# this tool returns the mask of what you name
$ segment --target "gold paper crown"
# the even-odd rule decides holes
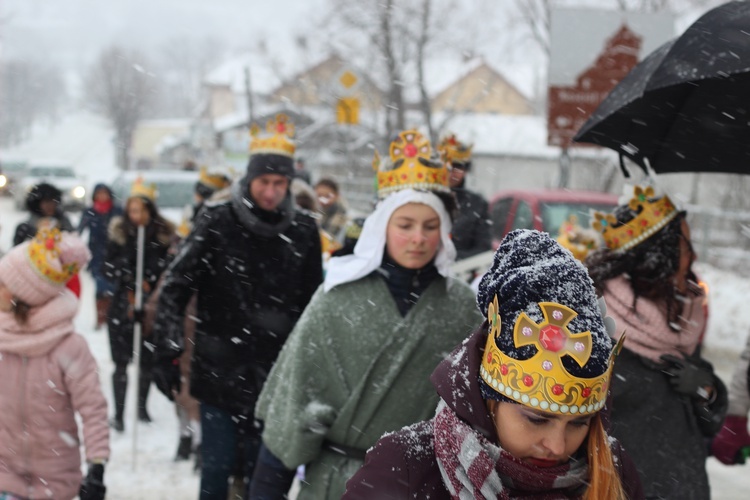
[[[557,242],[570,251],[577,260],[584,261],[588,254],[599,247],[600,243],[597,238],[597,234],[591,234],[593,229],[584,229],[578,224],[578,220],[575,215],[571,215],[561,226],[558,233]]]
[[[273,154],[293,158],[295,151],[295,144],[290,140],[294,135],[295,128],[293,123],[286,114],[280,113],[266,123],[266,132],[271,135],[267,137],[260,137],[260,132],[259,127],[255,124],[251,125],[250,132],[251,137],[250,150],[250,154]]]
[[[199,177],[199,182],[215,190],[220,190],[230,185],[231,181],[228,175],[215,172],[209,173],[208,167],[201,165]]]
[[[144,184],[144,181],[142,177],[138,177],[134,182],[131,187],[129,197],[143,197],[148,199],[152,201],[152,202],[156,200],[157,194],[157,190],[156,185],[152,183],[148,185]]]
[[[582,367],[588,362],[592,351],[592,336],[590,331],[579,333],[571,333],[566,325],[578,315],[575,311],[565,306],[551,302],[539,302],[545,320],[537,324],[523,312],[518,317],[514,325],[513,338],[515,347],[534,345],[538,352],[528,360],[518,360],[503,353],[497,346],[496,339],[502,330],[497,295],[488,307],[488,320],[491,328],[487,340],[480,370],[481,379],[495,391],[521,404],[549,412],[565,414],[587,414],[601,410],[606,401],[613,365],[613,358],[619,351],[624,335],[612,351],[608,360],[608,367],[602,375],[592,378],[577,377],[566,371],[561,358],[567,354]]]
[[[443,139],[437,148],[445,162],[461,164],[470,162],[471,158],[473,145],[465,145],[456,139],[455,135],[451,134]]]
[[[372,165],[377,171],[377,187],[378,197],[382,199],[393,192],[408,188],[444,192],[450,192],[448,181],[448,170],[444,164],[436,165],[431,161],[431,151],[430,142],[416,130],[402,131],[390,145],[389,157],[391,169],[385,171],[379,155],[376,150]]]
[[[660,198],[654,199],[654,189],[650,186],[644,189],[640,186],[635,186],[633,197],[628,204],[629,208],[638,213],[635,218],[619,226],[615,215],[611,213],[607,214],[597,211],[593,213],[592,227],[602,234],[606,245],[609,249],[620,252],[626,251],[641,243],[656,233],[668,224],[679,212],[666,194]]]
[[[73,262],[69,264],[61,264],[59,269],[53,265],[52,260],[59,260],[60,256],[59,245],[62,239],[62,234],[58,228],[39,230],[28,246],[27,255],[32,267],[40,277],[54,284],[61,285],[66,283],[79,271],[79,267],[77,263]]]

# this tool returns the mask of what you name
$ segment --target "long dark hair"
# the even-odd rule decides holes
[[[680,260],[680,240],[682,233],[681,225],[686,216],[685,212],[681,212],[658,232],[633,248],[624,252],[614,252],[606,248],[594,252],[588,256],[585,262],[597,291],[602,292],[606,281],[621,275],[626,275],[629,279],[634,295],[633,309],[639,297],[643,297],[653,301],[664,301],[667,309],[667,318],[671,328],[677,321],[682,312],[683,304],[675,288],[673,278],[679,268]],[[638,215],[627,206],[619,206],[614,213],[619,224],[625,224]],[[691,270],[688,279],[696,280]]]
[[[151,199],[139,196],[137,199],[141,200],[149,214],[150,219],[146,227],[146,236],[151,237],[159,230],[163,231],[172,227],[172,224],[169,222],[160,214],[156,205]],[[125,205],[125,213],[123,217],[123,227],[128,238],[135,238],[137,234],[137,226],[131,221],[127,211],[128,204],[132,201],[128,199]]]

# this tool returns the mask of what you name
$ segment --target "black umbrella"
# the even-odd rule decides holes
[[[574,137],[574,142],[594,143],[614,150],[631,159],[646,170],[647,163],[657,172],[711,172],[750,173],[750,1],[734,1],[722,5],[705,14],[687,29],[683,35],[663,45],[640,62],[609,94]]]

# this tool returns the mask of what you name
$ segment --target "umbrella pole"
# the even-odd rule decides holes
[[[137,248],[136,271],[135,294],[134,327],[133,345],[134,349],[135,379],[136,395],[136,400],[133,409],[134,416],[133,423],[132,462],[132,468],[135,472],[137,461],[138,414],[140,385],[139,381],[140,373],[141,347],[142,320],[143,284],[143,270],[145,229],[143,225],[139,225],[137,229]]]

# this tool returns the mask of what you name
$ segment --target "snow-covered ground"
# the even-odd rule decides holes
[[[148,425],[139,424],[137,430],[137,456],[133,452],[133,418],[134,392],[132,383],[127,404],[126,429],[125,434],[111,433],[112,458],[107,468],[105,480],[108,488],[107,498],[114,500],[139,499],[194,499],[198,497],[199,478],[192,470],[192,462],[174,462],[173,458],[177,447],[177,422],[172,404],[153,387],[147,407],[154,421]],[[712,361],[722,379],[728,381],[746,337],[750,332],[750,316],[747,312],[746,299],[750,294],[750,279],[738,277],[735,273],[698,265],[699,271],[711,289],[711,307],[709,331],[705,341],[707,357]],[[104,391],[111,404],[111,388],[110,377],[113,370],[106,330],[93,331],[94,318],[93,283],[88,273],[83,273],[83,290],[81,308],[76,323],[78,330],[87,339],[98,362]],[[716,500],[734,500],[747,499],[750,488],[750,465],[726,467],[710,457],[708,464],[713,493],[712,498]],[[11,198],[0,198],[0,250],[9,249],[15,225],[26,216],[14,210]]]
[[[154,423],[138,426],[137,462],[133,458],[133,400],[129,400],[125,434],[111,433],[112,457],[106,473],[109,499],[197,499],[199,479],[192,471],[192,463],[172,461],[178,444],[177,423],[172,404],[153,388],[148,405]],[[69,160],[76,165],[80,175],[85,175],[89,186],[101,181],[111,181],[116,174],[111,130],[100,117],[81,113],[65,119],[63,124],[48,133],[37,134],[33,140],[5,153],[23,157],[54,157]],[[699,264],[698,271],[710,287],[711,309],[708,334],[705,340],[706,355],[713,363],[720,377],[727,382],[750,329],[750,316],[745,305],[750,294],[750,279],[741,277],[737,273]],[[83,273],[83,298],[77,322],[78,331],[87,339],[99,364],[104,391],[111,403],[111,388],[110,377],[113,370],[106,330],[93,331],[94,316],[93,285],[89,274]],[[727,467],[710,458],[708,464],[714,500],[736,500],[750,498],[750,466]],[[27,215],[14,210],[11,198],[0,198],[0,252],[10,247],[15,226]]]

